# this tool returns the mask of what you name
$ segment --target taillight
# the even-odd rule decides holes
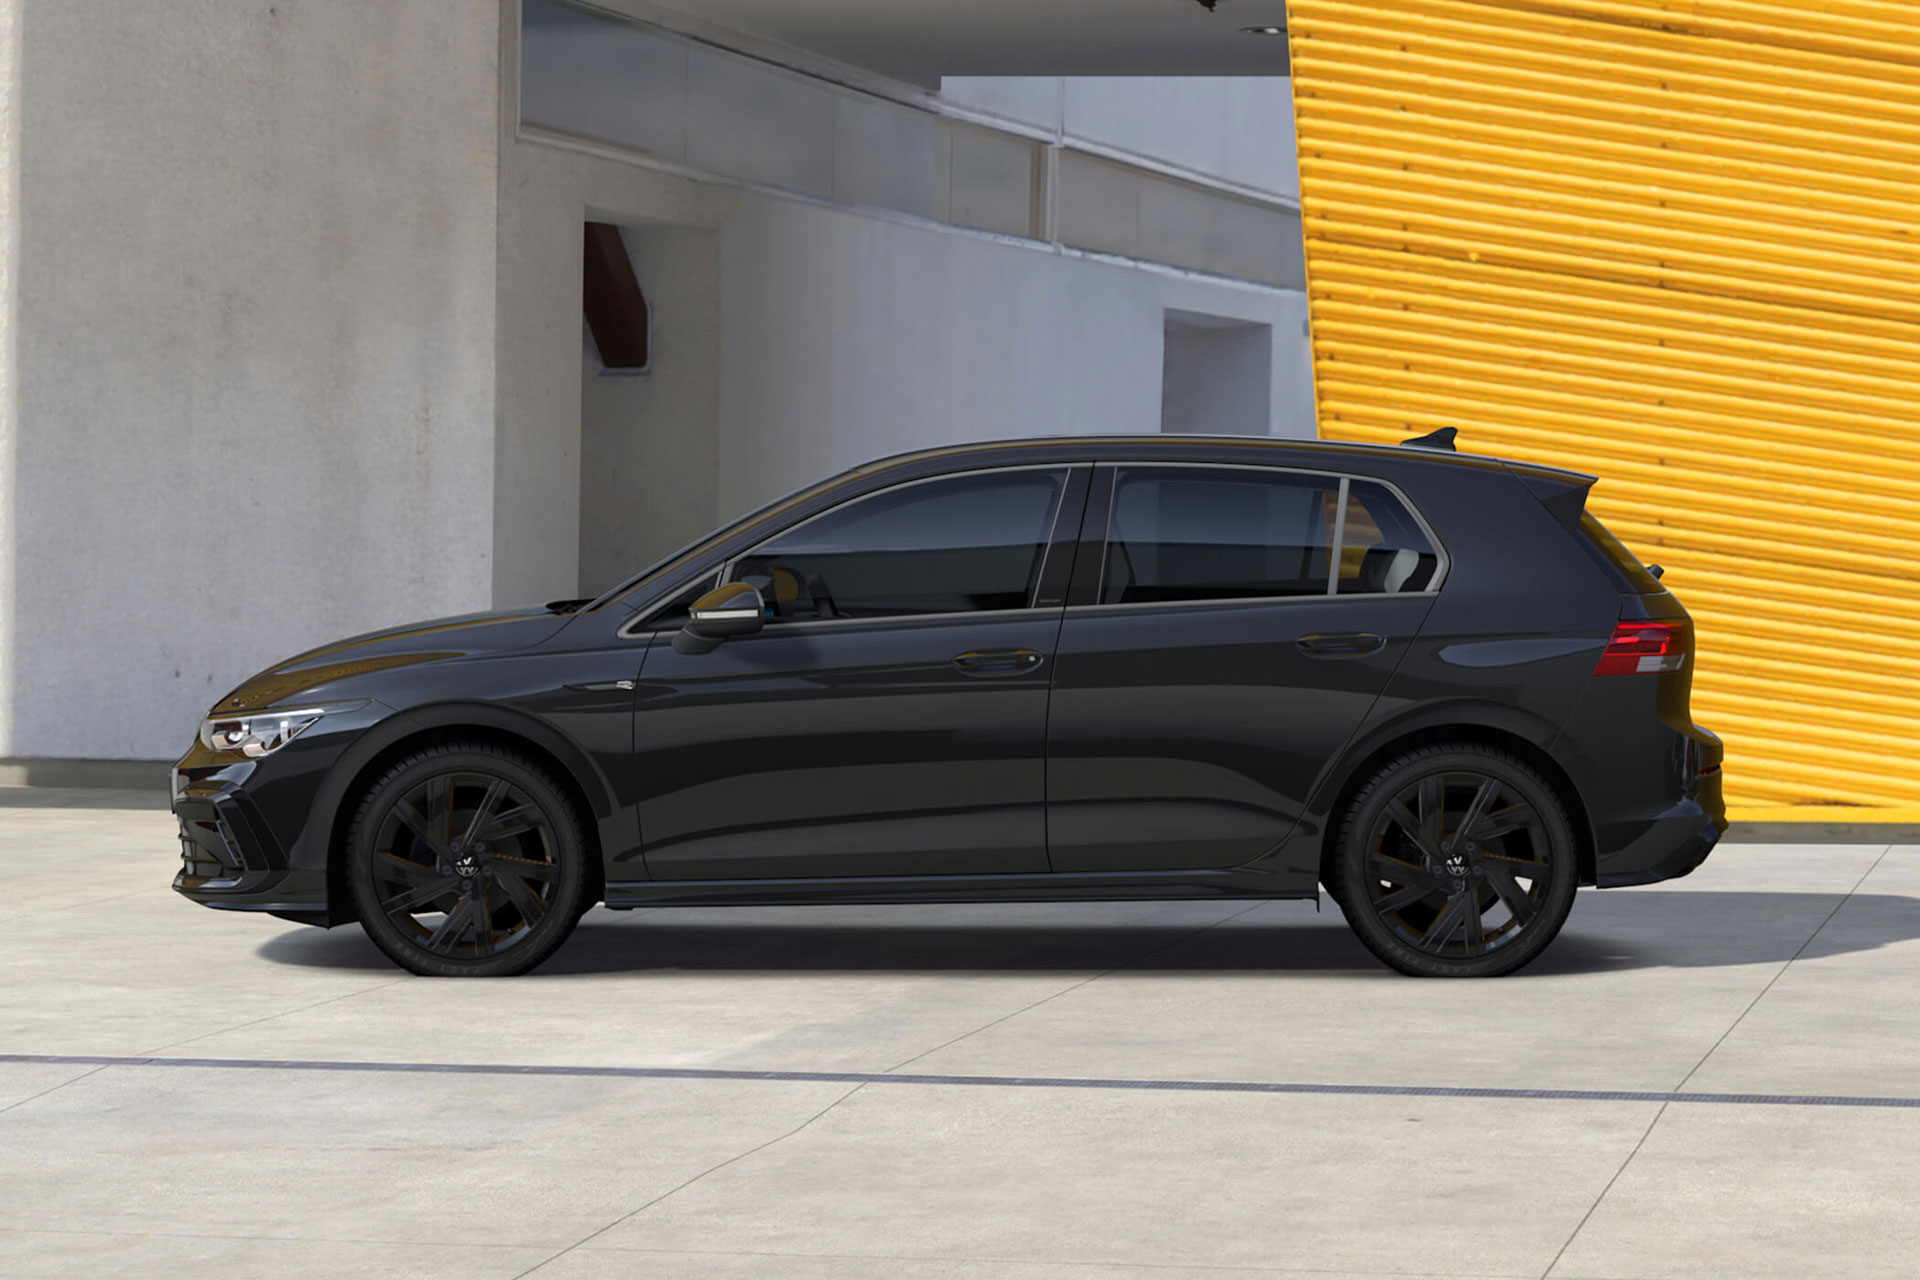
[[[1595,676],[1676,672],[1684,666],[1690,649],[1691,627],[1686,621],[1625,621],[1618,623],[1608,644],[1593,672]]]

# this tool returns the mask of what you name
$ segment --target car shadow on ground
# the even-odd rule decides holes
[[[1007,909],[1023,918],[985,923],[989,908],[940,906],[695,909],[590,914],[538,976],[681,971],[764,973],[1099,971],[1116,968],[1161,974],[1383,972],[1330,906],[1316,915],[1303,903],[1297,920],[1263,912],[1260,922],[1230,922],[1210,927],[1202,920],[1120,923],[1102,918],[1103,908],[1021,904]],[[1837,916],[1841,893],[1700,891],[1582,895],[1563,934],[1520,977],[1535,977],[1652,968],[1732,967],[1872,950],[1920,937],[1920,898],[1856,893]],[[382,970],[392,967],[356,925],[324,930],[296,925],[262,943],[257,953],[277,963],[317,968]],[[1148,904],[1130,904],[1128,911],[1153,910]]]

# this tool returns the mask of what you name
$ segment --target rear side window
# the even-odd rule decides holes
[[[1337,478],[1231,469],[1124,467],[1117,473],[1099,599],[1101,603],[1144,603],[1326,595],[1339,493]]]
[[[1438,568],[1438,557],[1429,539],[1403,503],[1386,487],[1376,482],[1356,479],[1350,483],[1341,550],[1338,592],[1342,594],[1417,592],[1430,588]]]
[[[1589,511],[1583,510],[1580,519],[1581,531],[1591,549],[1597,552],[1603,563],[1612,570],[1626,590],[1635,594],[1655,594],[1664,592],[1665,588],[1627,548]]]

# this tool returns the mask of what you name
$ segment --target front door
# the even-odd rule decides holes
[[[1370,710],[1426,617],[1440,566],[1432,544],[1403,504],[1381,485],[1332,476],[1255,467],[1162,465],[1104,468],[1086,515],[1083,547],[1055,661],[1048,781],[1051,864],[1056,871],[1151,871],[1233,867],[1258,858],[1290,834],[1323,767],[1338,754]]]
[[[1072,530],[1078,525],[1088,468],[1015,467],[910,482],[847,502],[776,536],[722,569],[722,581],[748,581],[760,589],[769,614],[765,628],[698,655],[677,653],[665,629],[654,636],[638,683],[635,728],[641,832],[649,874],[656,880],[1030,873],[1047,871],[1044,798],[1047,701]],[[1057,522],[1067,549],[1050,557]]]

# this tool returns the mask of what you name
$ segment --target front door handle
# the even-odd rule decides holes
[[[979,677],[1002,677],[1022,674],[1034,670],[1042,664],[1044,657],[1038,652],[1027,649],[1009,649],[1005,650],[971,651],[954,656],[950,661],[963,674]]]
[[[1296,640],[1296,647],[1306,656],[1318,658],[1337,658],[1369,656],[1380,651],[1386,645],[1386,637],[1373,633],[1349,632],[1310,635]]]

